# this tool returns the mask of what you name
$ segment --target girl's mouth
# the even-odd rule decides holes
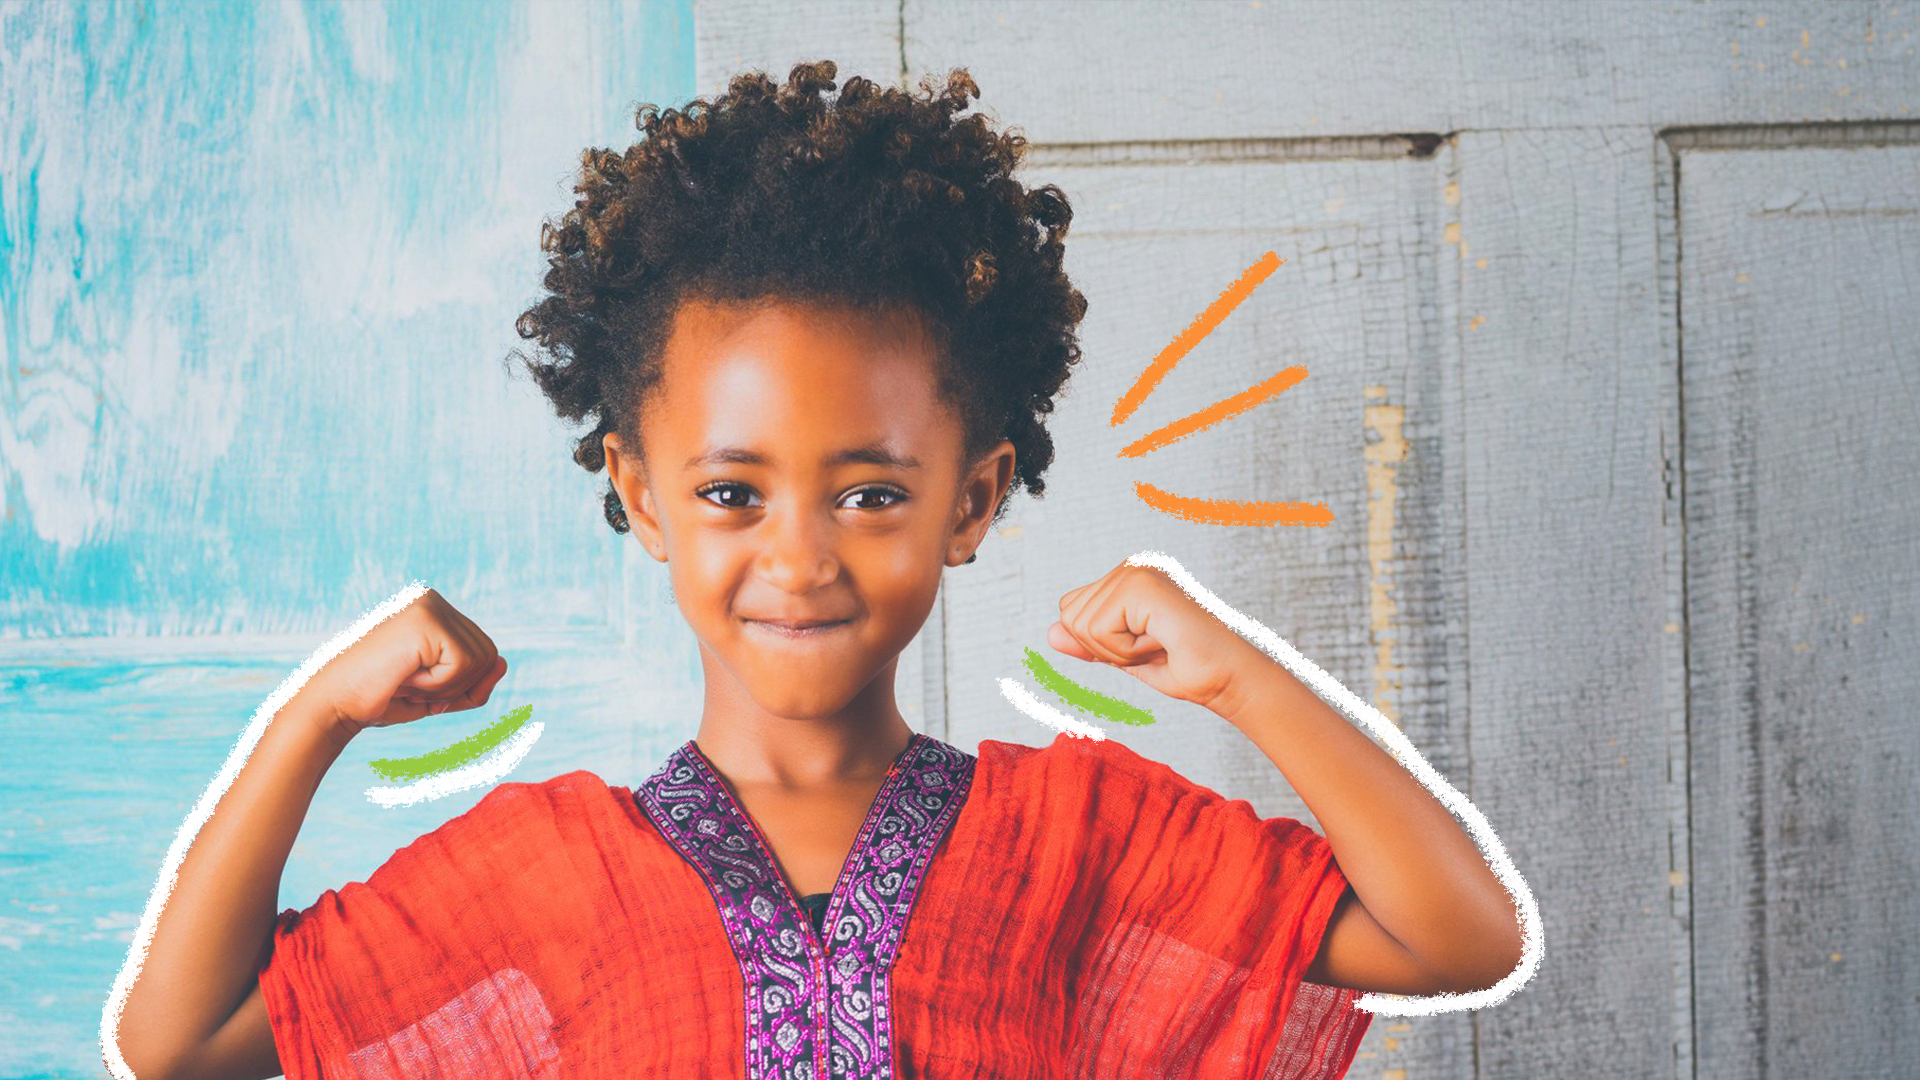
[[[778,624],[747,619],[748,624],[773,637],[785,640],[799,641],[812,640],[828,636],[841,629],[850,625],[851,619],[805,627],[789,627]]]

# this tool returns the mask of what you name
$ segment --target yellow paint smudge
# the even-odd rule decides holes
[[[1803,652],[1811,648],[1811,643],[1807,642],[1794,643],[1793,650],[1796,652]]]
[[[1765,16],[1759,16],[1756,22],[1756,26],[1763,29],[1766,25],[1767,20]]]
[[[1398,702],[1404,679],[1404,666],[1394,661],[1393,650],[1401,635],[1397,618],[1398,606],[1393,594],[1394,532],[1397,496],[1397,470],[1408,454],[1408,444],[1403,436],[1404,406],[1381,403],[1363,406],[1363,427],[1377,436],[1364,447],[1368,490],[1367,539],[1369,566],[1369,625],[1376,652],[1372,673],[1372,705],[1398,728],[1400,723]],[[1389,390],[1385,385],[1368,385],[1363,392],[1368,399],[1383,399]]]
[[[1663,625],[1663,631],[1669,634],[1674,634],[1679,632],[1679,626],[1677,622],[1670,620]]]
[[[1451,206],[1459,206],[1460,196],[1458,181],[1447,183],[1443,190],[1443,198],[1446,205]]]
[[[1685,881],[1685,875],[1683,871],[1675,870],[1669,872],[1669,884],[1673,887],[1678,887],[1684,885]]]
[[[1750,280],[1750,275],[1745,273],[1737,274],[1735,279],[1737,283],[1748,283]]]
[[[1475,266],[1480,269],[1485,269],[1489,261],[1484,257],[1482,257],[1476,261]]]
[[[1861,614],[1856,614],[1851,617],[1851,621],[1854,625],[1858,625],[1864,622],[1867,616],[1863,613]]]
[[[1839,962],[1842,958],[1843,954],[1840,952],[1831,952],[1829,958],[1831,962]]]
[[[1459,244],[1461,237],[1461,227],[1458,221],[1447,223],[1443,232],[1443,242],[1451,244]]]
[[[1471,246],[1464,239],[1460,242],[1459,249],[1459,255],[1462,260],[1466,259]]]
[[[1486,320],[1485,315],[1476,315],[1469,323],[1469,330],[1477,330]]]
[[[1810,33],[1808,29],[1803,28],[1801,38],[1801,48],[1806,50],[1810,45]]]

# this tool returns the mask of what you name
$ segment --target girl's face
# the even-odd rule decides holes
[[[963,471],[961,422],[937,396],[932,347],[911,315],[879,319],[856,312],[782,301],[748,304],[691,300],[681,306],[665,349],[663,378],[644,419],[644,470],[613,433],[603,438],[610,480],[623,501],[632,531],[656,558],[667,562],[675,598],[700,642],[710,711],[753,718],[875,718],[893,712],[892,669],[929,614],[945,566],[961,564],[978,545],[1013,475],[1014,447],[1004,440],[971,468]],[[836,621],[840,624],[799,636],[761,624],[765,621]]]

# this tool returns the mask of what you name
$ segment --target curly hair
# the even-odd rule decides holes
[[[640,423],[662,377],[664,345],[682,301],[790,300],[879,312],[910,304],[935,345],[938,394],[959,416],[965,435],[963,464],[972,464],[1004,437],[1016,447],[1016,478],[993,512],[997,523],[1020,485],[1040,497],[1054,448],[1043,421],[1080,355],[1075,331],[1087,304],[1062,271],[1063,244],[1073,212],[1065,195],[1052,184],[1030,189],[1010,177],[1028,141],[1017,132],[995,133],[980,114],[953,119],[980,90],[964,68],[951,70],[941,93],[927,77],[916,96],[854,75],[831,101],[837,65],[826,60],[793,66],[783,87],[758,70],[736,75],[724,93],[676,109],[640,104],[635,123],[646,135],[624,152],[588,147],[572,190],[580,196],[558,222],[543,221],[540,247],[549,254],[543,296],[515,320],[516,331],[555,358],[536,362],[514,349],[560,417],[595,425],[575,443],[573,460],[591,472],[605,467],[602,437],[612,431],[638,453]],[[616,534],[630,531],[623,504],[609,481],[603,513]]]

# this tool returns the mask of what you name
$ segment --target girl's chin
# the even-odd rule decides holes
[[[810,685],[803,688],[810,696],[794,696],[796,679],[782,679],[778,676],[771,676],[764,685],[765,693],[750,693],[756,704],[767,715],[799,722],[811,722],[840,716],[853,700],[855,694],[836,695],[820,693],[831,688],[823,685]]]

